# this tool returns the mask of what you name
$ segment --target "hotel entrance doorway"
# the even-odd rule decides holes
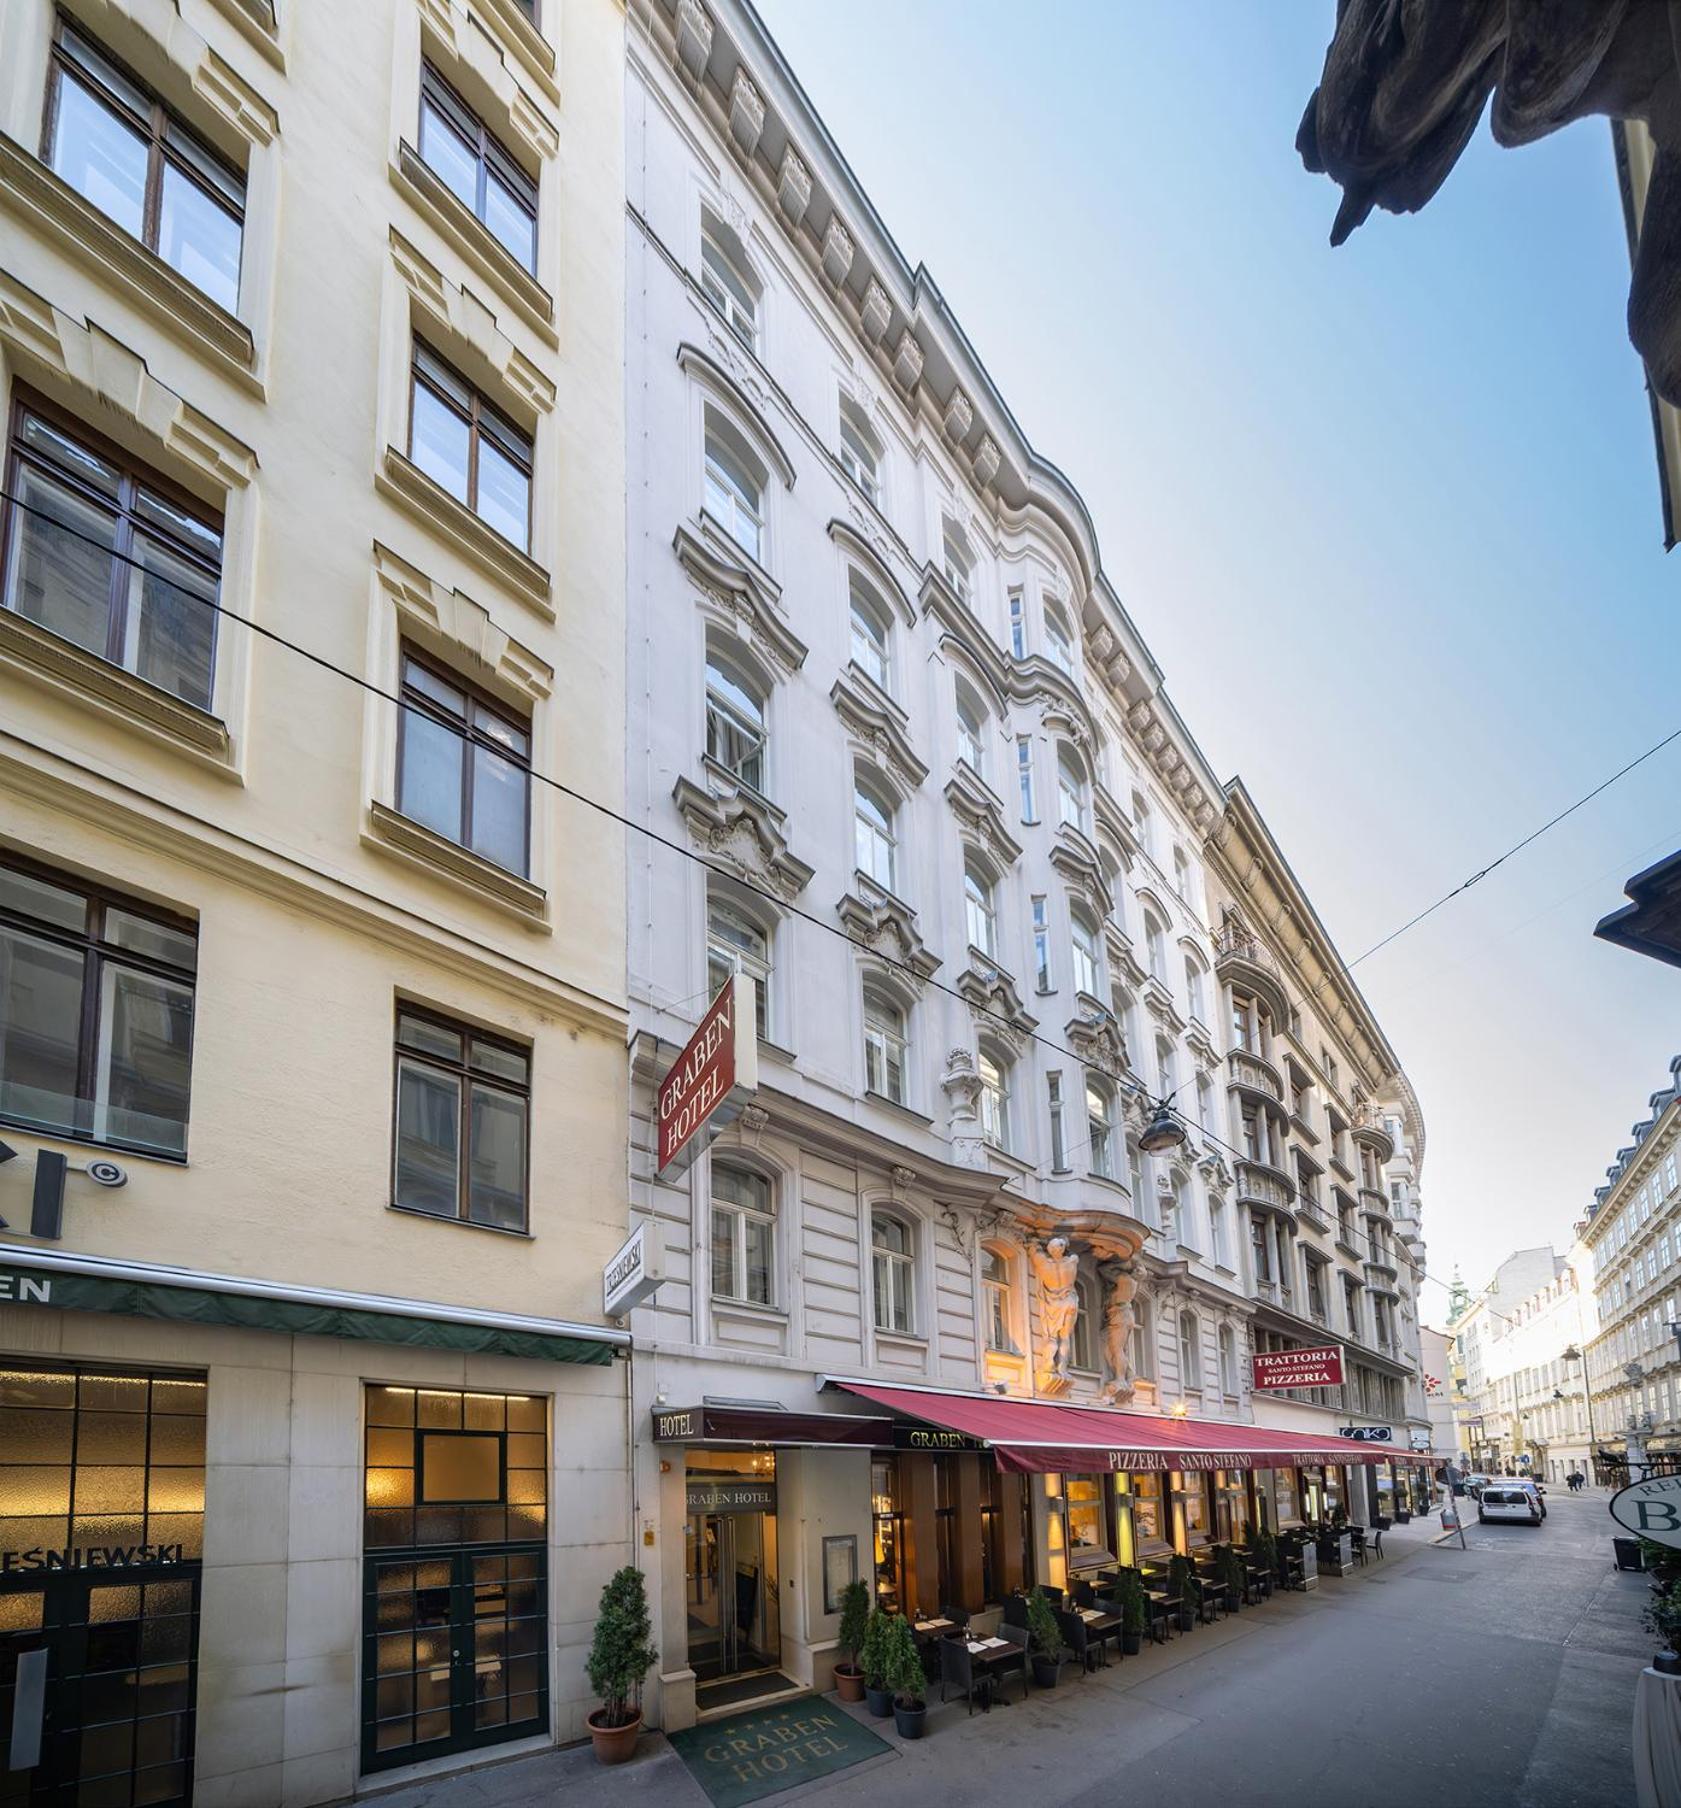
[[[781,1659],[777,1575],[775,1458],[772,1452],[689,1451],[686,1470],[687,1517],[685,1558],[689,1664],[701,1684],[778,1669]]]

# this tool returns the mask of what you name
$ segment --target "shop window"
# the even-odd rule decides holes
[[[1207,1480],[1201,1473],[1176,1473],[1173,1477],[1174,1496],[1183,1519],[1187,1542],[1195,1543],[1206,1542],[1209,1536],[1210,1520]]]
[[[0,863],[0,1117],[49,1134],[178,1158],[186,1154],[196,967],[196,927],[155,908],[45,869]]]
[[[57,23],[48,88],[43,160],[72,188],[226,311],[233,312],[238,302],[245,196],[245,180],[136,78],[60,16]]]
[[[418,150],[423,161],[523,269],[535,273],[538,185],[430,63],[422,63]]]
[[[529,872],[530,764],[530,719],[516,714],[488,693],[406,650],[403,657],[397,759],[396,807],[403,815],[522,878]]]
[[[898,1502],[896,1461],[892,1458],[876,1458],[871,1464],[871,1495],[876,1603],[884,1612],[904,1612],[904,1526]]]
[[[775,1218],[771,1181],[754,1171],[716,1160],[712,1167],[711,1235],[712,1297],[768,1306],[775,1302]]]
[[[531,501],[534,456],[532,439],[421,340],[415,339],[411,372],[411,411],[408,455],[412,463],[523,553],[530,551]]]
[[[393,1205],[399,1209],[504,1230],[524,1230],[527,1222],[527,1176],[530,1050],[448,1019],[403,1008],[397,1021]]]
[[[1247,1496],[1242,1473],[1237,1471],[1217,1470],[1213,1478],[1215,1513],[1215,1538],[1222,1543],[1243,1540],[1248,1528]]]
[[[1163,1478],[1159,1472],[1136,1473],[1132,1478],[1132,1507],[1133,1529],[1139,1557],[1171,1546],[1164,1511]]]
[[[218,597],[223,548],[221,519],[149,468],[40,403],[20,401],[14,411],[6,471],[5,533],[0,589],[6,609],[202,711],[212,707]]]
[[[1292,1469],[1278,1468],[1273,1470],[1273,1493],[1276,1510],[1276,1527],[1280,1528],[1301,1522],[1302,1515],[1296,1474]]]
[[[872,1214],[871,1229],[874,1320],[876,1330],[909,1334],[914,1329],[914,1235],[909,1225],[895,1214],[879,1211]]]
[[[1105,1500],[1109,1485],[1107,1476],[1077,1475],[1067,1477],[1066,1490],[1069,1564],[1071,1569],[1114,1562],[1113,1542]]]
[[[1002,1526],[1004,1486],[1018,1483],[1023,1478],[1005,1475],[993,1461],[980,1464],[981,1497],[980,1514],[983,1599],[987,1603],[1001,1602],[1004,1596]]]

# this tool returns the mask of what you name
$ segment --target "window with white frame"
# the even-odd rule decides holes
[[[1211,1195],[1209,1202],[1211,1257],[1216,1266],[1230,1270],[1231,1260],[1228,1208],[1224,1199]]]
[[[996,950],[996,906],[992,882],[972,857],[964,863],[964,877],[965,924],[970,945],[988,958],[994,958]]]
[[[1084,912],[1077,907],[1071,910],[1070,919],[1073,976],[1076,990],[1094,999],[1102,998],[1102,975],[1098,928]]]
[[[1176,1058],[1172,1044],[1163,1037],[1157,1036],[1155,1044],[1155,1052],[1157,1072],[1158,1098],[1170,1099],[1176,1090]]]
[[[1011,1129],[1010,1070],[1006,1061],[991,1050],[981,1048],[977,1063],[980,1082],[980,1112],[982,1135],[986,1142],[1002,1150],[1009,1150]]]
[[[1117,1179],[1117,1144],[1119,1136],[1117,1103],[1113,1090],[1094,1077],[1088,1077],[1085,1085],[1089,1170],[1093,1175],[1108,1179]]]
[[[850,581],[850,653],[852,662],[884,690],[890,690],[890,666],[889,631],[886,612],[865,581],[857,572],[853,572]]]
[[[891,797],[876,783],[860,773],[855,776],[854,795],[855,857],[859,871],[887,891],[894,892],[896,880],[897,848],[894,825],[895,811]]]
[[[955,687],[958,758],[983,780],[986,775],[985,746],[987,714],[968,684],[959,678]]]
[[[868,1090],[897,1104],[906,1104],[907,1019],[904,1010],[881,988],[867,985],[864,990],[864,1043],[866,1086]]]
[[[1090,832],[1089,790],[1084,769],[1077,755],[1066,746],[1058,749],[1057,773],[1058,785],[1058,821],[1086,835]]]
[[[1037,822],[1031,737],[1021,736],[1016,740],[1018,782],[1020,798],[1021,820],[1025,823]]]
[[[737,971],[755,979],[756,1032],[761,1039],[768,1039],[769,1003],[772,970],[770,938],[764,928],[747,912],[720,895],[708,895],[707,938],[708,993],[713,997]]]
[[[715,1298],[768,1306],[774,1303],[775,1223],[771,1182],[758,1172],[714,1159],[712,1166],[711,1211],[711,1257],[712,1293]]]
[[[1044,624],[1047,654],[1053,664],[1071,678],[1074,674],[1074,657],[1072,636],[1065,616],[1057,604],[1047,601],[1044,610]]]
[[[1164,985],[1167,981],[1167,941],[1164,925],[1147,909],[1144,916],[1147,963],[1149,973]]]
[[[966,606],[973,607],[973,577],[974,561],[962,529],[948,519],[943,523],[942,540],[944,574],[953,591]]]
[[[1128,1184],[1132,1199],[1134,1215],[1142,1217],[1147,1209],[1142,1154],[1135,1140],[1129,1136],[1126,1141]]]
[[[748,350],[756,353],[759,329],[759,286],[752,276],[735,233],[709,213],[703,217],[700,282],[703,295],[720,316],[731,332]]]
[[[1200,1022],[1206,1023],[1206,980],[1203,968],[1194,955],[1186,954],[1184,965],[1188,1014]]]
[[[1145,853],[1153,858],[1154,852],[1154,821],[1149,805],[1140,791],[1136,790],[1132,793],[1132,809],[1135,832],[1139,843]]]
[[[873,505],[880,502],[880,452],[873,434],[865,423],[860,410],[844,398],[841,403],[839,420],[840,460],[844,472]]]
[[[1221,1325],[1218,1335],[1218,1348],[1221,1392],[1226,1396],[1235,1397],[1239,1391],[1237,1359],[1235,1336],[1230,1325]]]
[[[1047,1084],[1051,1141],[1051,1164],[1054,1172],[1061,1173],[1068,1171],[1062,1083],[1062,1074],[1058,1071],[1047,1074]]]
[[[765,792],[767,782],[765,705],[762,691],[745,671],[722,653],[709,649],[706,672],[706,750],[709,757],[756,791]]]
[[[1090,1277],[1082,1274],[1076,1280],[1077,1311],[1070,1340],[1069,1357],[1070,1366],[1079,1371],[1095,1372],[1098,1368],[1096,1331],[1099,1319],[1095,1288]]]
[[[765,550],[764,497],[767,477],[737,432],[715,411],[708,408],[704,455],[704,506],[735,543],[756,562],[763,563]]]
[[[1188,903],[1191,895],[1191,874],[1189,858],[1182,847],[1176,845],[1173,850],[1173,864],[1174,888],[1179,897]]]
[[[1012,588],[1008,598],[1010,649],[1013,656],[1018,659],[1024,658],[1026,653],[1025,609],[1024,592],[1019,588]]]
[[[1196,1081],[1198,1123],[1206,1135],[1214,1136],[1215,1090],[1212,1081],[1206,1073],[1199,1070]]]
[[[1200,1326],[1196,1314],[1186,1309],[1179,1315],[1179,1349],[1181,1381],[1186,1390],[1200,1390],[1202,1386],[1202,1367],[1200,1341]]]
[[[872,1214],[871,1229],[874,1324],[878,1330],[907,1334],[914,1331],[914,1236],[907,1222],[894,1213],[878,1210]]]
[[[1156,1377],[1154,1315],[1149,1297],[1140,1291],[1134,1302],[1134,1326],[1132,1334],[1132,1365],[1135,1377],[1152,1382]]]
[[[995,1246],[987,1246],[982,1249],[981,1275],[984,1324],[987,1348],[992,1351],[1018,1355],[1019,1349],[1013,1333],[1013,1260],[1007,1251]]]
[[[1053,990],[1047,896],[1035,893],[1031,898],[1031,907],[1036,989],[1043,994]]]

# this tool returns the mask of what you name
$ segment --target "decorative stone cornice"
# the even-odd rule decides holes
[[[1050,853],[1051,863],[1065,879],[1077,899],[1084,902],[1099,922],[1108,918],[1114,906],[1113,896],[1105,878],[1097,852],[1085,835],[1068,823],[1058,824]]]
[[[830,694],[833,706],[849,733],[873,752],[904,791],[916,790],[927,776],[928,768],[913,751],[905,731],[906,715],[855,666],[849,665],[837,678]]]
[[[1139,960],[1130,937],[1114,917],[1110,916],[1104,920],[1105,944],[1111,971],[1117,977],[1123,979],[1134,990],[1141,986],[1147,977],[1147,971]]]
[[[1174,1037],[1182,1035],[1186,1027],[1186,1021],[1175,1005],[1170,989],[1161,979],[1151,973],[1146,979],[1143,989],[1143,1000],[1150,1014],[1161,1027]]]
[[[921,994],[922,983],[942,965],[919,935],[916,912],[903,902],[858,875],[859,893],[845,893],[834,908],[849,937],[898,967],[896,976]]]
[[[744,631],[744,637],[782,676],[789,676],[803,665],[808,649],[785,623],[778,605],[778,595],[758,568],[729,562],[682,524],[674,534],[673,549],[692,581],[713,604]]]
[[[1093,783],[1093,813],[1099,846],[1112,851],[1123,873],[1130,871],[1135,860],[1141,851],[1131,817],[1125,806],[1101,783]]]
[[[968,397],[959,386],[953,390],[944,409],[943,422],[945,431],[952,440],[961,443],[967,436],[973,421],[973,407]]]
[[[378,590],[394,608],[406,632],[488,678],[495,687],[520,700],[528,709],[546,700],[552,693],[554,673],[549,665],[498,627],[485,607],[457,588],[447,588],[375,541],[373,551],[374,571]]]
[[[855,253],[854,240],[837,212],[830,216],[824,233],[822,255],[822,266],[830,281],[838,287],[844,283],[851,269]]]
[[[714,33],[713,20],[700,0],[677,0],[675,50],[678,65],[694,80],[698,81],[703,73],[710,56]]]
[[[902,332],[894,359],[894,374],[901,385],[908,391],[914,391],[921,377],[924,364],[924,352],[908,326]]]
[[[731,776],[708,761],[706,769],[709,788],[703,788],[684,776],[678,778],[672,795],[696,845],[742,877],[760,885],[789,902],[796,898],[812,877],[814,869],[791,853],[785,832],[786,813],[745,786],[732,785]]]
[[[924,567],[919,599],[924,614],[937,616],[945,637],[958,646],[994,692],[1001,705],[1011,695],[1010,663],[973,614],[956,595],[942,573],[931,563]]]
[[[732,135],[744,156],[751,158],[762,134],[765,121],[765,103],[762,95],[748,76],[744,67],[738,66],[731,91],[729,116]]]
[[[960,836],[978,846],[1000,869],[1010,867],[1021,857],[1022,848],[1005,827],[1002,803],[966,762],[959,761],[944,789],[944,794],[958,821]]]
[[[827,532],[836,545],[862,568],[863,574],[886,601],[897,609],[906,626],[914,626],[916,619],[915,607],[896,576],[889,561],[895,550],[885,536],[878,534],[872,541],[854,522],[835,517],[828,523]]]
[[[983,489],[991,486],[997,475],[1000,465],[1000,452],[996,443],[990,435],[983,435],[975,453],[973,468],[976,479]]]
[[[785,145],[778,181],[778,201],[790,227],[797,227],[802,220],[809,205],[812,192],[812,180],[809,168],[790,143]]]
[[[1084,1065],[1114,1079],[1126,1074],[1129,1062],[1124,1033],[1114,1013],[1096,1001],[1091,1001],[1093,1007],[1085,1013],[1069,1020],[1063,1031],[1065,1043],[1080,1059]]]
[[[873,276],[867,285],[860,313],[860,323],[866,338],[872,345],[880,341],[891,320],[891,303],[883,286]]]
[[[764,419],[763,405],[724,364],[690,342],[683,342],[677,349],[677,361],[688,377],[708,387],[742,416],[740,424],[750,436],[768,465],[788,489],[794,488],[797,473],[789,455]],[[720,352],[732,362],[740,358],[740,349],[726,334],[719,339]]]
[[[1026,1012],[1013,978],[978,950],[971,948],[969,952],[970,964],[956,981],[956,988],[971,1006],[979,1033],[1000,1039],[1018,1054],[1037,1026],[1038,1020]]]

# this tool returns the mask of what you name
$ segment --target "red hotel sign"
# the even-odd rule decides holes
[[[685,1168],[703,1145],[696,1136],[710,1122],[729,1122],[744,1096],[757,1088],[757,1040],[753,978],[738,973],[721,989],[678,1058],[659,1085],[657,1100],[658,1142],[657,1173]]]
[[[1257,1391],[1342,1385],[1344,1379],[1343,1347],[1339,1345],[1324,1345],[1278,1351],[1256,1352],[1252,1355],[1252,1386]]]

